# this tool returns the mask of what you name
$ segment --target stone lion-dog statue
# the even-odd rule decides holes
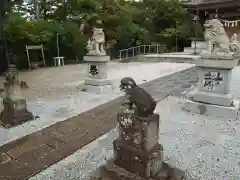
[[[223,25],[220,20],[216,19],[207,20],[204,25],[205,28],[204,37],[207,44],[207,52],[210,53],[219,54],[217,53],[231,54],[235,54],[240,52],[240,45],[238,41],[236,39],[236,34],[234,34],[230,41],[229,37],[228,37]]]
[[[105,42],[105,35],[103,31],[103,29],[98,28],[94,28],[93,30],[93,34],[91,38],[89,39],[87,47],[88,53],[88,55],[106,55],[106,52],[104,48]]]

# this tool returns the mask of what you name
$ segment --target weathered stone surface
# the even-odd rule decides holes
[[[99,86],[103,86],[111,84],[111,81],[108,79],[98,79],[88,78],[86,79],[85,80],[85,85]]]
[[[211,68],[216,67],[216,62],[217,60],[218,65],[217,66],[222,69],[231,69],[238,65],[238,60],[233,57],[234,56],[226,57],[224,56],[219,59],[216,60],[217,56],[219,58],[220,58],[219,56],[203,55],[201,59],[200,57],[196,62],[196,63],[198,66]]]
[[[145,151],[129,145],[123,142],[119,141],[114,141],[114,149],[115,159],[114,163],[119,166],[131,172],[138,174],[142,177],[147,177],[145,178],[154,177],[161,167],[163,162],[163,147],[159,144],[154,148],[150,151]]]
[[[35,119],[31,112],[30,113],[27,109],[26,101],[25,99],[21,99],[13,101],[10,99],[4,99],[3,102],[4,106],[4,110],[1,112],[0,117],[0,121],[2,122],[2,126],[6,128],[8,128],[16,126],[21,124],[27,121]]]
[[[154,179],[159,180],[180,180],[184,179],[184,174],[186,174],[182,170],[175,167],[173,167],[170,165],[166,163],[163,163],[161,170],[159,171],[157,175]]]
[[[106,94],[112,91],[113,90],[113,86],[111,85],[97,86],[89,85],[85,84],[83,89],[81,90],[93,93],[100,94],[104,93]]]
[[[103,55],[105,56],[101,55],[93,55],[89,56],[84,56],[84,61],[89,62],[97,62],[95,61],[100,62],[106,62],[110,61],[110,56],[107,56]]]
[[[224,56],[223,55],[221,60],[212,58],[213,54],[208,54],[210,55],[205,55],[200,58],[197,60],[197,64],[199,72],[199,76],[200,84],[196,89],[193,95],[193,100],[199,102],[216,105],[228,107],[231,107],[233,102],[233,98],[230,93],[230,83],[232,74],[232,70],[237,64],[238,60],[233,57],[232,55],[230,60]]]
[[[132,114],[124,113],[118,113],[117,120],[118,118],[119,130],[120,134],[119,136],[119,140],[123,141],[128,144],[135,146],[144,150],[145,151],[149,151],[153,148],[158,144],[159,124],[159,116],[158,114],[154,114],[150,116],[146,117],[132,116],[130,115]],[[130,118],[132,117],[132,119],[128,119],[128,123],[127,120],[126,118]]]
[[[222,106],[231,107],[233,102],[233,96],[230,94],[225,94],[215,93],[209,92],[199,91],[194,94],[193,99],[194,101],[201,102],[209,104],[217,105]]]
[[[238,60],[236,59],[229,60],[222,57],[223,60],[213,59],[206,55],[198,59],[197,62],[199,73],[200,85],[193,91],[189,92],[188,96],[188,100],[184,102],[183,109],[191,112],[196,113],[214,116],[223,117],[234,119],[237,118],[239,106],[239,102],[234,100],[232,94],[230,94],[230,83],[232,74],[232,70],[236,65]]]
[[[112,160],[111,160],[107,162],[105,166],[103,166],[96,170],[95,175],[92,176],[91,180],[96,180],[94,179],[103,180],[183,180],[184,178],[184,172],[181,170],[177,168],[173,167],[166,163],[163,163],[161,170],[159,171],[155,177],[151,178],[145,178],[138,175],[134,173],[128,171],[114,164]]]
[[[189,99],[184,101],[182,108],[187,111],[190,112],[199,114],[204,115],[219,117],[224,117],[227,119],[233,119],[233,120],[237,119],[239,108],[239,101],[233,101],[233,105],[229,107],[210,104],[205,103],[197,102],[190,100],[191,96]]]
[[[3,103],[4,109],[1,113],[0,116],[0,120],[2,124],[3,127],[8,128],[19,125],[29,120],[30,120],[34,119],[33,115],[27,110],[27,106],[26,101],[23,97],[21,93],[21,88],[18,79],[18,72],[15,66],[10,64],[9,67],[8,71],[5,76],[4,88],[4,92]]]
[[[135,115],[141,117],[147,117],[152,115],[155,109],[156,105],[156,103],[150,94],[144,89],[137,85],[135,81],[130,77],[124,77],[120,82],[120,87],[119,87],[121,91],[125,92],[125,101],[121,106],[120,108],[123,109],[121,112],[126,110]]]
[[[202,91],[208,92],[212,92],[224,94],[228,94],[230,91],[230,84],[232,72],[232,68],[231,70],[227,69],[212,68],[206,68],[202,67],[204,68],[199,68],[200,84],[199,90]]]
[[[0,163],[0,179],[9,180],[17,179],[26,180],[30,177],[36,174],[71,154],[110,130],[116,126],[116,114],[120,104],[123,100],[122,96],[112,101],[85,112],[69,119],[60,122],[42,130],[11,142],[0,147],[0,151],[6,153],[11,150],[23,145],[27,141],[36,142],[39,144],[46,144],[54,148],[54,150],[50,149],[44,149],[49,153],[43,152],[42,159],[34,160],[30,158],[34,150],[27,151],[23,154],[19,154],[20,156],[18,160],[12,160],[1,165]],[[197,74],[195,66],[194,67],[176,73],[152,81],[142,84],[141,87],[145,88],[154,98],[156,102],[162,101],[164,99],[168,96],[171,89],[164,91],[159,84],[168,85],[166,84],[177,83],[180,87],[183,80],[177,77],[181,74],[186,80],[188,76],[190,81],[196,79]],[[78,139],[74,136],[69,135],[72,131],[76,132],[74,126],[75,126],[82,130],[84,129],[89,132],[86,134],[80,134]],[[60,140],[64,136],[68,136],[68,142],[63,142]],[[168,81],[168,78],[174,76],[175,81]],[[72,121],[74,124],[67,122]],[[63,130],[65,126],[67,130]]]
[[[84,59],[88,64],[88,77],[85,79],[83,91],[91,92],[99,94],[101,93],[105,93],[109,92],[113,90],[113,87],[111,86],[111,82],[108,78],[107,80],[107,63],[110,59],[110,57],[108,56],[101,56],[95,55],[97,56],[85,56]]]
[[[119,138],[113,142],[114,156],[114,165],[111,165],[110,167],[115,167],[111,170],[105,171],[105,177],[107,171],[109,175],[108,179],[123,179],[121,180],[130,179],[141,180],[148,179],[165,180],[169,179],[174,180],[181,180],[185,174],[182,171],[175,168],[171,168],[170,166],[163,162],[163,149],[162,145],[158,144],[159,124],[159,115],[155,114],[151,116],[147,117],[130,116],[132,115],[130,113],[129,117],[132,117],[131,122],[122,128],[121,116],[126,116],[126,114],[118,114],[119,132]],[[105,167],[109,168],[109,165]],[[103,176],[102,179],[106,179]]]
[[[155,178],[159,172],[165,172],[167,179],[168,175],[169,168],[163,168],[163,147],[158,143],[159,137],[159,114],[152,114],[156,106],[156,103],[151,96],[143,89],[138,86],[132,78],[127,77],[122,79],[120,85],[120,89],[124,91],[126,99],[120,108],[117,117],[119,136],[113,143],[114,157],[114,164],[126,170],[131,172],[136,175],[139,175],[142,179],[146,178],[148,179]],[[135,99],[141,99],[141,104]],[[129,177],[128,175],[128,179],[134,179],[134,177]],[[150,111],[146,110],[150,107]],[[162,177],[163,173],[160,173]]]

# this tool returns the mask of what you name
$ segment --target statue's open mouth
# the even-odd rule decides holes
[[[121,85],[119,87],[120,91],[126,92],[127,90],[127,88]]]

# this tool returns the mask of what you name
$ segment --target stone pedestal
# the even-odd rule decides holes
[[[218,116],[221,116],[225,114],[229,117],[235,118],[237,114],[238,104],[240,103],[234,102],[232,95],[230,93],[230,84],[232,73],[232,69],[238,65],[238,59],[235,59],[233,55],[228,56],[224,56],[209,54],[204,54],[196,61],[199,71],[199,76],[200,84],[194,91],[190,92],[190,96],[189,96],[191,100],[188,100],[184,108],[192,112],[203,114]],[[224,113],[217,112],[219,111],[224,112]],[[201,109],[205,109],[204,111]]]
[[[143,177],[149,178],[150,177],[155,177],[155,176],[161,168],[163,161],[163,147],[158,143],[159,125],[159,115],[155,114],[151,116],[147,117],[143,117],[133,116],[132,118],[128,114],[122,113],[123,114],[118,114],[118,118],[119,128],[120,135],[118,139],[114,141],[114,148],[115,164],[131,172],[138,174]]]
[[[139,180],[147,180],[160,179],[165,180],[169,179],[176,180],[181,180],[184,176],[184,172],[176,168],[171,167],[163,161],[163,147],[158,143],[159,131],[159,115],[155,114],[145,117],[134,116],[130,113],[122,112],[124,113],[118,113],[118,119],[119,137],[113,142],[114,154],[114,159],[108,161],[106,165],[100,168],[101,170],[97,176],[102,180],[106,179],[113,180],[119,179],[124,180],[128,179]]]
[[[27,121],[32,120],[34,119],[33,115],[27,109],[27,107],[26,100],[22,97],[21,92],[20,85],[17,83],[11,84],[7,82],[5,83],[4,84],[4,95],[3,102],[4,110],[1,112],[0,116],[0,120],[3,126],[3,127],[8,128],[16,126],[21,124]]]
[[[84,85],[84,90],[88,92],[101,93],[105,93],[111,91],[112,89],[111,81],[107,78],[107,64],[110,60],[110,58],[109,56],[99,55],[95,55],[89,56],[91,55],[87,56],[84,56],[84,62],[85,60],[88,64],[88,76],[85,80]]]

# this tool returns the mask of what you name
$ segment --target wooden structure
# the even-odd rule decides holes
[[[27,46],[26,44],[27,59],[28,57],[29,70],[31,70],[33,64],[37,65],[40,66],[38,65],[43,65],[45,68],[46,63],[45,65],[45,58],[44,54],[43,45],[39,45]],[[42,61],[34,62],[33,63],[30,59],[29,52],[29,50],[41,50],[42,57]]]
[[[221,20],[225,27],[226,31],[230,38],[235,32],[240,38],[240,10],[239,12],[240,6],[240,0],[185,0],[183,1],[182,2],[183,6],[190,12],[193,14],[198,16],[199,18],[200,23],[203,24],[209,17],[209,15],[215,15],[215,13],[220,20]]]

